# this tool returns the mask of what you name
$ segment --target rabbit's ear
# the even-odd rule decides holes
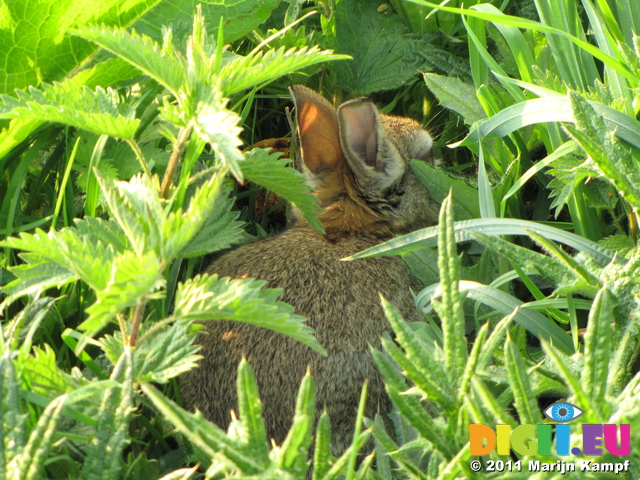
[[[404,174],[406,165],[396,149],[387,138],[376,108],[371,102],[365,99],[357,99],[342,104],[338,110],[338,121],[342,148],[348,164],[359,186],[364,189],[382,191],[398,181]]]
[[[296,109],[296,115],[304,173],[315,183],[319,180],[327,181],[326,176],[336,172],[337,167],[342,165],[344,157],[341,150],[336,111],[332,105],[320,95],[306,87],[299,85],[290,86],[290,90]]]

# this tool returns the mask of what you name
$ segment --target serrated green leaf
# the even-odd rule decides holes
[[[28,282],[27,286],[37,281],[46,282],[46,275],[51,275],[52,286],[69,281],[70,277],[62,269],[44,265],[46,263],[59,265],[68,271],[71,275],[84,281],[94,289],[100,290],[105,288],[110,274],[110,264],[114,256],[113,248],[97,239],[81,235],[73,228],[66,228],[59,231],[53,230],[47,233],[37,228],[34,234],[26,233],[21,233],[19,237],[11,237],[0,243],[2,245],[28,252],[20,255],[27,261],[29,267],[17,267],[16,274],[20,279]],[[19,288],[19,284],[13,282],[11,288]]]
[[[315,338],[310,335],[314,331],[304,324],[304,317],[293,313],[293,307],[283,302],[276,301],[282,289],[262,289],[266,282],[253,279],[240,279],[218,278],[218,274],[210,275],[206,274],[197,276],[178,285],[175,301],[174,316],[179,319],[205,321],[224,319],[246,322],[282,333],[298,340],[320,353],[326,353]]]
[[[445,369],[451,383],[457,386],[467,361],[467,348],[464,327],[465,323],[462,305],[462,299],[459,289],[459,281],[460,259],[457,252],[457,246],[455,240],[453,224],[454,220],[451,195],[444,200],[440,211],[439,222],[438,253],[438,268],[440,275],[441,297],[433,300],[433,304],[441,319],[444,342],[443,347],[445,354]]]
[[[124,382],[106,390],[97,416],[99,420],[94,439],[89,445],[82,469],[82,478],[89,478],[98,480],[114,480],[121,478],[122,462],[122,451],[128,442],[128,435],[129,424],[133,409],[133,365],[132,352],[126,349],[114,371],[113,378],[123,370]]]
[[[165,216],[158,193],[159,189],[157,176],[149,181],[140,176],[135,176],[128,182],[110,182],[98,176],[98,180],[106,201],[111,217],[115,219],[123,231],[136,254],[141,256],[153,252],[161,259],[163,238],[162,233],[162,225]]]
[[[471,125],[476,122],[486,118],[486,114],[477,97],[475,88],[456,77],[449,77],[432,73],[424,73],[424,79],[426,84],[429,89],[436,97],[441,105],[459,114],[464,120],[466,124]]]
[[[624,235],[611,235],[600,240],[598,243],[604,247],[621,255],[626,257],[635,247],[635,243],[631,237]]]
[[[113,137],[125,139],[133,138],[139,126],[140,121],[133,117],[134,111],[132,107],[124,105],[120,96],[116,91],[110,88],[105,89],[98,87],[94,91],[85,86],[78,87],[68,81],[64,83],[43,84],[40,90],[30,86],[27,93],[16,89],[16,97],[8,95],[0,95],[0,119],[21,118],[59,123],[83,129],[98,134],[106,134]]]
[[[304,68],[331,60],[345,60],[351,58],[346,55],[334,55],[331,50],[320,50],[317,46],[286,49],[282,47],[276,50],[269,50],[265,53],[257,52],[230,61],[224,65],[219,74],[221,83],[220,88],[225,96],[229,96]]]
[[[219,172],[198,188],[190,199],[188,208],[184,212],[180,209],[170,213],[162,221],[163,251],[162,255],[165,260],[172,260],[179,252],[184,251],[184,247],[191,244],[193,238],[207,227],[207,223],[214,217],[214,221],[219,220],[224,222],[220,224],[215,223],[208,228],[223,229],[233,222],[227,218],[233,216],[232,214],[225,216],[224,213],[228,214],[229,200],[220,192],[224,176],[223,172]],[[227,207],[227,211],[223,213],[219,211]]]
[[[160,261],[154,253],[137,254],[131,250],[114,257],[111,267],[111,275],[108,283],[105,288],[96,291],[96,302],[86,309],[89,316],[78,328],[88,332],[89,337],[100,330],[118,314],[128,307],[136,305],[141,302],[150,294],[158,290],[164,283],[164,278],[161,274]]]
[[[317,426],[315,440],[315,446],[313,464],[314,468],[313,473],[313,480],[322,480],[330,468],[331,436],[331,425],[329,416],[325,410],[323,412],[319,419]]]
[[[140,344],[134,353],[135,367],[135,379],[162,384],[197,366],[197,360],[202,357],[196,354],[200,347],[194,343],[197,332],[191,328],[189,323],[183,322],[177,322],[169,327],[165,327],[154,333],[148,341],[144,336],[140,336]]]
[[[162,414],[164,418],[168,421],[208,458],[212,461],[218,461],[222,462],[231,468],[236,468],[248,475],[259,473],[263,471],[259,464],[254,461],[241,446],[239,442],[235,441],[219,428],[205,419],[200,412],[190,413],[183,409],[146,382],[141,382],[141,388],[145,394]]]
[[[280,153],[271,153],[266,149],[255,148],[246,154],[246,160],[241,166],[244,176],[254,182],[265,187],[286,199],[299,209],[307,222],[318,232],[323,232],[322,226],[316,215],[321,211],[317,197],[312,195],[303,175],[292,168],[287,168],[291,160],[279,158]]]
[[[571,105],[576,124],[575,128],[568,126],[566,130],[589,156],[603,174],[603,178],[612,183],[620,193],[633,207],[636,211],[640,209],[640,177],[637,166],[629,150],[625,148],[616,136],[618,130],[606,124],[600,112],[594,109],[595,105],[574,92],[570,92]]]
[[[238,411],[239,423],[240,427],[237,431],[243,444],[248,448],[256,462],[264,467],[269,463],[269,450],[267,442],[267,435],[262,415],[262,407],[259,395],[257,383],[251,367],[243,357],[238,367],[237,377]]]
[[[547,355],[547,357],[551,363],[559,372],[563,379],[575,398],[575,403],[579,404],[584,411],[583,423],[600,423],[600,419],[604,417],[600,413],[603,406],[592,403],[583,387],[583,383],[580,372],[575,372],[571,367],[567,357],[562,354],[553,346],[543,341],[542,344],[543,348]]]
[[[45,343],[42,347],[38,346],[34,346],[31,353],[26,360],[22,368],[22,374],[23,378],[30,387],[30,390],[49,396],[55,396],[66,392],[67,386],[63,372],[56,366],[56,356],[55,352],[49,344]]]
[[[238,221],[239,212],[233,210],[235,203],[233,199],[227,197],[221,193],[212,203],[212,207],[209,212],[207,217],[203,218],[202,224],[199,229],[179,252],[178,257],[185,258],[199,256],[221,250],[239,242],[244,238],[246,234],[243,228],[243,222]]]
[[[373,350],[372,355],[379,369],[385,380],[386,389],[392,401],[398,408],[400,412],[418,432],[419,434],[430,442],[448,458],[453,456],[451,446],[446,443],[442,433],[434,421],[425,410],[418,398],[403,394],[408,388],[404,380],[396,370],[391,361],[387,358],[379,351]]]
[[[57,264],[48,262],[43,262],[34,264],[22,264],[11,268],[12,273],[17,278],[0,289],[6,296],[0,305],[0,311],[5,306],[9,305],[19,298],[28,295],[32,295],[46,290],[53,287],[59,288],[78,279],[69,269]]]
[[[117,222],[113,219],[104,220],[104,219],[85,216],[83,219],[77,218],[73,220],[76,228],[79,234],[85,236],[99,240],[104,244],[112,246],[116,253],[123,253],[130,245],[127,238]]]
[[[198,104],[194,120],[195,132],[201,139],[210,144],[222,162],[229,167],[238,182],[243,182],[242,173],[239,166],[245,157],[239,149],[243,142],[239,137],[243,129],[238,125],[243,121],[237,113],[226,108],[227,100],[222,98],[220,92],[212,91],[211,86],[205,84],[196,87],[207,91],[202,94]]]
[[[533,424],[538,424],[542,423],[542,417],[530,381],[530,376],[525,366],[524,360],[516,344],[508,337],[505,343],[504,351],[508,376],[515,403],[515,406],[522,423]]]
[[[386,16],[377,11],[378,4],[365,0],[353,0],[348,2],[338,2],[335,10],[336,22],[336,36],[328,46],[353,57],[354,61],[337,63],[329,67],[337,71],[337,82],[355,96],[396,88],[411,81],[418,71],[430,65],[428,60],[430,52],[437,49],[431,45],[427,38],[412,35],[397,16],[391,15]]]
[[[186,0],[178,2],[159,2],[133,27],[139,32],[158,39],[162,36],[162,26],[170,25],[174,28],[184,28],[192,22],[196,5],[199,5],[206,20],[207,31],[213,36],[217,36],[221,18],[225,20],[223,25],[225,45],[241,38],[265,22],[274,8],[279,4],[279,0],[208,0],[203,2],[195,0]]]
[[[312,441],[312,432],[316,406],[315,401],[315,384],[309,370],[303,378],[298,392],[293,422],[292,426],[283,442],[281,451],[280,464],[286,469],[296,470],[299,475],[303,475],[308,470],[307,459],[307,453]]]
[[[19,397],[18,393],[19,387],[15,372],[15,368],[11,356],[11,351],[6,350],[0,360],[0,394],[1,398],[0,409],[0,437],[3,441],[0,444],[0,470],[1,478],[7,478],[6,473],[9,467],[9,463],[12,459],[16,459],[22,451],[27,442],[26,415],[21,412]]]
[[[605,398],[608,388],[609,362],[611,358],[612,346],[611,340],[612,334],[611,324],[615,321],[614,310],[614,298],[608,289],[604,288],[599,291],[594,300],[589,316],[586,333],[584,339],[585,348],[584,353],[584,371],[582,378],[588,398],[594,403],[605,405]]]
[[[454,201],[453,206],[455,217],[461,219],[480,218],[480,211],[478,201],[478,192],[477,187],[471,185],[463,178],[458,178],[451,175],[442,169],[434,167],[424,161],[412,160],[410,162],[412,169],[420,181],[427,189],[431,198],[437,202],[441,203],[451,191]]]
[[[401,345],[406,353],[401,352],[394,343],[383,338],[385,349],[405,372],[406,377],[415,383],[426,395],[429,400],[437,402],[439,406],[448,412],[452,412],[456,407],[452,393],[447,382],[441,380],[446,377],[446,373],[429,351],[415,338],[415,334],[409,325],[402,318],[400,312],[383,297],[382,304],[384,312],[396,336],[397,343]]]
[[[28,441],[22,452],[11,460],[7,469],[7,478],[16,478],[22,480],[35,480],[41,478],[41,473],[46,459],[53,444],[52,439],[58,424],[61,418],[62,409],[66,400],[66,395],[62,395],[51,401],[40,417],[35,429],[31,431]]]
[[[506,257],[514,264],[518,266],[525,271],[529,271],[533,270],[551,281],[556,285],[560,286],[569,285],[576,285],[581,278],[573,270],[565,268],[557,259],[514,244],[503,239],[498,236],[491,236],[476,232],[470,232],[472,237],[479,242],[494,251]]]
[[[122,28],[115,28],[104,25],[93,25],[68,30],[74,35],[94,42],[103,48],[115,54],[155,80],[176,95],[186,80],[184,76],[185,69],[183,65],[173,53],[171,48],[164,49],[149,37],[133,32],[129,32]]]

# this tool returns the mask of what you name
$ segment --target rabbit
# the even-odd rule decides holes
[[[316,421],[324,410],[328,412],[332,427],[332,454],[337,457],[351,444],[362,385],[368,379],[368,394],[364,415],[372,419],[377,413],[386,414],[391,407],[381,377],[370,353],[370,346],[380,349],[382,333],[390,329],[380,303],[380,293],[398,308],[408,321],[422,319],[414,304],[409,288],[421,288],[420,282],[412,276],[406,264],[398,257],[368,258],[346,262],[340,260],[399,234],[437,223],[437,208],[408,165],[408,159],[431,160],[433,139],[414,120],[380,114],[370,100],[360,98],[343,103],[337,110],[323,97],[307,87],[296,85],[289,88],[295,104],[298,131],[300,166],[324,210],[318,215],[326,233],[318,233],[294,210],[295,223],[282,233],[232,250],[214,261],[205,271],[224,277],[252,277],[266,281],[266,288],[283,288],[280,299],[292,305],[296,313],[305,316],[328,355],[324,356],[291,338],[270,330],[239,322],[219,321],[207,323],[206,333],[199,336],[202,357],[199,367],[185,374],[181,382],[181,395],[186,409],[199,409],[208,420],[227,430],[237,404],[236,381],[237,366],[242,357],[246,357],[255,374],[263,407],[263,416],[268,436],[280,445],[292,424],[298,388],[308,368],[314,377],[316,392]]]

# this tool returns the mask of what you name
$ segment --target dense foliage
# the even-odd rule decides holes
[[[578,423],[631,424],[632,440],[640,430],[638,215],[640,208],[640,6],[633,0],[540,0],[486,3],[450,1],[444,7],[421,0],[304,2],[300,0],[190,1],[109,0],[97,3],[49,0],[0,2],[0,169],[0,314],[0,418],[0,477],[13,479],[62,478],[106,479],[275,478],[551,478],[555,474],[472,471],[468,424],[541,424],[543,408],[563,398],[585,411]],[[426,321],[407,324],[388,301],[381,298],[396,340],[383,339],[384,351],[372,351],[394,404],[392,433],[381,419],[364,419],[362,403],[352,446],[339,459],[329,456],[331,429],[326,414],[313,429],[314,381],[309,374],[301,384],[294,425],[283,445],[271,445],[260,418],[259,394],[249,363],[243,362],[238,372],[239,410],[227,433],[182,408],[175,377],[196,366],[198,321],[237,320],[273,329],[324,352],[304,320],[260,281],[197,274],[207,255],[282,228],[280,196],[298,208],[313,227],[320,230],[316,200],[289,160],[253,143],[287,135],[287,85],[302,82],[338,100],[369,94],[383,110],[419,119],[437,136],[440,167],[412,162],[415,172],[442,207],[439,225],[402,236],[351,257],[401,254],[426,287],[415,296]],[[624,473],[569,472],[556,478],[639,478],[640,443],[632,441],[629,457],[601,456],[597,461],[631,464]],[[371,437],[377,448],[363,459],[357,454]],[[306,457],[316,431],[312,471]],[[567,458],[552,454],[542,459],[550,464]]]

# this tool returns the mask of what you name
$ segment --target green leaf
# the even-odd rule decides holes
[[[383,338],[385,349],[403,370],[406,377],[415,383],[417,387],[425,393],[426,398],[437,403],[439,407],[450,413],[457,407],[448,382],[441,381],[446,377],[446,372],[432,353],[427,349],[415,338],[415,334],[411,328],[402,318],[398,310],[383,297],[382,304],[386,316],[396,336],[396,341],[402,346],[406,353],[402,352],[394,343]]]
[[[0,73],[0,94],[31,85],[37,85],[41,79],[48,82],[62,80],[94,51],[95,47],[82,40],[65,34],[67,28],[84,24],[88,22],[107,22],[111,24],[128,25],[158,0],[108,0],[98,3],[93,2],[79,3],[72,0],[32,0],[27,3],[21,2],[3,2],[2,13],[0,17],[0,45],[0,65],[4,65]]]
[[[313,460],[313,480],[321,480],[330,469],[331,435],[331,429],[330,418],[326,411],[323,412],[319,419],[316,430],[314,457]]]
[[[0,95],[0,119],[20,118],[53,122],[59,123],[83,129],[99,134],[106,134],[117,138],[128,139],[133,138],[139,126],[140,120],[133,118],[134,110],[130,105],[125,105],[117,92],[110,88],[105,89],[98,87],[94,91],[85,86],[80,88],[69,82],[63,83],[43,84],[40,90],[30,86],[27,93],[19,90],[15,91],[16,97],[8,95]]]
[[[137,347],[134,353],[134,380],[139,381],[144,381],[164,384],[183,373],[196,367],[200,356],[195,353],[201,348],[194,343],[197,332],[188,322],[176,322],[172,325],[159,328],[152,326],[147,335],[146,330],[141,330]],[[119,334],[115,338],[107,335],[99,341],[108,357],[112,360],[122,355],[125,349]]]
[[[155,80],[176,95],[186,80],[184,76],[185,69],[183,65],[173,52],[170,46],[166,45],[162,48],[148,36],[143,36],[135,32],[129,32],[122,28],[109,27],[105,25],[93,25],[68,30],[74,35],[94,42],[103,48],[115,54]]]
[[[582,378],[588,398],[596,405],[606,405],[606,396],[608,389],[609,364],[612,351],[612,324],[615,320],[614,312],[615,300],[608,288],[603,288],[598,293],[593,303],[589,316],[586,333],[584,339],[585,348],[584,353],[584,371]]]
[[[0,444],[0,478],[9,478],[6,474],[9,467],[9,462],[18,458],[27,441],[26,415],[22,413],[18,394],[19,388],[11,351],[7,349],[0,360],[0,394],[1,398],[0,409],[0,436],[3,440]]]
[[[300,69],[331,60],[342,60],[351,58],[346,55],[335,55],[329,50],[320,50],[316,45],[310,48],[304,47],[299,49],[293,48],[287,50],[283,47],[265,52],[253,52],[246,56],[237,58],[226,63],[222,68],[219,74],[220,80],[220,89],[226,97],[284,76]]]
[[[77,277],[68,269],[58,264],[46,262],[18,265],[10,269],[12,273],[17,278],[1,288],[2,293],[7,296],[0,305],[0,310],[5,306],[9,305],[19,298],[27,295],[31,295],[46,291],[49,288],[57,287],[59,288],[69,283],[77,281]],[[29,254],[22,254],[23,258]]]
[[[562,243],[592,256],[599,265],[606,265],[615,259],[620,263],[624,264],[627,260],[618,256],[594,242],[575,234],[560,229],[536,222],[510,218],[495,218],[491,219],[479,219],[459,221],[453,225],[457,242],[473,239],[471,232],[478,232],[488,235],[528,235],[527,231],[531,231],[543,236],[548,239]],[[423,246],[435,246],[438,233],[438,226],[423,229],[393,239],[348,257],[349,260],[380,255],[396,255]]]
[[[418,398],[405,394],[408,387],[406,383],[395,367],[391,360],[386,357],[379,351],[373,350],[372,355],[379,369],[385,380],[386,389],[394,405],[396,405],[401,413],[418,432],[419,434],[430,442],[448,458],[453,456],[452,446],[446,443],[443,433],[435,421],[431,418]]]
[[[458,146],[467,145],[478,142],[486,137],[493,136],[503,137],[523,127],[535,124],[552,122],[575,123],[575,118],[569,97],[549,97],[529,100],[508,107],[472,128],[468,136],[462,141],[449,146]],[[625,140],[635,147],[640,148],[640,122],[623,113],[612,108],[596,102],[588,102],[603,119],[608,131],[614,131],[619,138]]]
[[[177,431],[181,433],[198,449],[203,452],[206,457],[212,461],[219,461],[231,468],[236,468],[246,474],[257,474],[264,471],[237,441],[233,440],[219,428],[204,418],[200,412],[189,413],[172,401],[165,397],[162,393],[146,382],[142,382],[140,386],[144,393],[151,401],[166,420],[173,424]]]
[[[77,232],[81,235],[96,239],[106,245],[110,245],[114,249],[116,253],[122,253],[130,247],[130,243],[117,222],[113,219],[104,220],[104,219],[85,216],[83,219],[75,218],[74,221]]]
[[[465,328],[464,313],[462,309],[462,298],[459,288],[459,281],[460,259],[457,252],[457,247],[454,236],[452,199],[449,195],[444,201],[441,208],[439,219],[438,256],[438,268],[440,275],[441,296],[433,300],[433,304],[441,319],[444,341],[443,346],[445,357],[445,368],[448,378],[453,385],[457,385],[462,375],[467,359],[467,347],[465,337]]]
[[[430,52],[437,49],[431,45],[427,38],[411,35],[398,17],[393,15],[385,16],[378,12],[376,3],[365,0],[354,0],[337,3],[335,14],[336,18],[336,35],[330,47],[353,57],[353,62],[336,64],[331,66],[337,71],[337,83],[348,90],[353,96],[369,94],[375,92],[397,88],[415,78],[417,72],[430,64],[428,60]]]
[[[239,423],[240,428],[235,431],[240,432],[237,436],[252,454],[255,461],[264,468],[269,464],[269,450],[267,440],[267,435],[262,415],[262,407],[259,395],[257,383],[252,369],[244,357],[238,366],[237,379],[238,405]]]
[[[636,211],[640,211],[640,176],[638,172],[637,163],[628,149],[624,147],[616,136],[617,130],[606,124],[599,112],[594,108],[594,104],[590,103],[575,92],[570,92],[571,105],[576,121],[576,128],[567,127],[567,131],[577,142],[595,164],[605,179],[613,184],[620,193]]]
[[[466,124],[471,125],[487,117],[477,97],[475,88],[456,77],[449,77],[432,73],[424,73],[424,79],[426,84],[429,89],[436,97],[441,105],[459,114],[464,120]]]
[[[514,397],[515,405],[519,417],[522,423],[533,424],[538,424],[542,423],[542,417],[530,381],[530,376],[525,366],[524,360],[516,344],[508,337],[505,343],[504,352],[506,360],[506,364],[510,387]]]
[[[293,168],[287,168],[291,161],[287,159],[281,159],[279,152],[270,153],[267,149],[255,148],[246,154],[246,160],[241,166],[244,177],[272,191],[288,200],[295,207],[300,210],[305,219],[316,231],[323,232],[322,226],[316,216],[321,210],[318,204],[318,199],[312,194],[304,176]]]
[[[420,181],[427,189],[431,198],[440,203],[443,202],[447,195],[451,192],[452,196],[455,201],[453,207],[456,218],[465,219],[471,219],[480,217],[480,211],[478,201],[478,192],[477,187],[471,185],[463,178],[453,176],[441,168],[437,168],[423,161],[411,160],[410,162],[412,169]]]
[[[514,244],[505,240],[498,236],[491,236],[476,232],[471,232],[472,237],[492,250],[508,258],[513,264],[518,266],[524,271],[533,271],[548,279],[558,286],[579,286],[588,287],[589,285],[583,282],[579,284],[581,277],[572,269],[566,268],[564,264],[554,257],[549,256]]]
[[[295,411],[292,426],[283,442],[276,461],[283,469],[296,471],[301,478],[308,470],[307,459],[307,454],[312,441],[312,432],[316,406],[314,397],[315,393],[315,385],[312,376],[308,370],[301,383],[297,398]]]
[[[221,18],[223,19],[224,43],[231,43],[241,38],[255,29],[268,19],[270,14],[279,4],[279,0],[210,0],[204,1],[187,0],[178,2],[156,2],[156,6],[147,13],[134,27],[139,32],[159,39],[162,34],[162,27],[169,25],[176,27],[190,25],[194,15],[196,5],[199,5],[204,16],[207,20],[207,30],[211,36],[217,36]]]
[[[48,233],[36,228],[35,234],[21,233],[19,237],[11,237],[0,243],[2,245],[27,252],[20,255],[26,260],[28,267],[17,267],[16,274],[20,280],[27,281],[30,289],[38,277],[46,285],[46,275],[51,275],[51,282],[48,286],[59,285],[68,281],[71,275],[84,281],[95,290],[100,290],[105,288],[109,279],[110,271],[109,267],[114,257],[113,249],[101,241],[85,236],[81,236],[74,228],[67,228],[58,231],[53,230]],[[66,275],[63,269],[42,265],[46,263],[59,265],[70,273]],[[18,288],[18,282],[13,282],[8,286]]]
[[[552,341],[554,346],[566,353],[570,353],[574,351],[573,345],[570,336],[553,321],[533,309],[521,308],[526,305],[518,299],[498,289],[470,281],[460,281],[460,289],[465,294],[466,298],[484,303],[504,315],[511,315],[515,309],[514,320],[538,338]],[[427,287],[417,296],[416,301],[418,308],[425,308],[434,295],[439,294],[440,284]]]
[[[21,480],[35,480],[41,478],[41,474],[46,460],[53,444],[52,440],[58,424],[61,418],[62,409],[66,400],[66,395],[62,395],[51,401],[42,414],[39,419],[35,429],[32,430],[26,445],[20,454],[13,458],[9,464],[7,470],[7,478],[17,478]]]
[[[96,302],[85,311],[90,315],[78,328],[87,332],[90,337],[103,328],[118,314],[128,307],[134,306],[143,301],[150,294],[158,290],[164,283],[164,278],[161,274],[159,259],[152,253],[137,254],[131,251],[115,256],[111,266],[111,276],[105,288],[96,291]]]
[[[82,469],[82,478],[89,478],[99,480],[115,480],[121,478],[122,464],[122,452],[128,441],[128,435],[129,425],[133,410],[133,366],[132,351],[126,349],[114,371],[112,378],[118,376],[124,369],[124,383],[107,389],[104,394],[97,417],[99,420],[94,439],[89,445]]]
[[[111,182],[97,176],[101,188],[104,195],[111,218],[115,219],[126,236],[135,253],[140,256],[155,253],[160,259],[163,243],[162,226],[165,216],[158,193],[159,189],[157,176],[149,181],[140,176],[135,176],[128,182]]]
[[[233,227],[240,228],[234,221],[237,216],[229,212],[230,202],[221,191],[222,182],[224,178],[224,171],[220,171],[199,187],[189,201],[189,207],[183,212],[181,208],[170,213],[163,219],[162,226],[163,248],[162,257],[169,262],[190,243],[194,237],[200,233],[208,226],[210,235],[212,230],[232,228],[229,233],[231,239],[239,233],[233,231]],[[214,223],[207,225],[212,219]]]
[[[283,302],[276,301],[282,289],[262,289],[266,282],[253,279],[240,279],[218,278],[218,274],[210,275],[205,274],[197,276],[178,285],[175,301],[174,316],[179,319],[205,321],[223,319],[246,322],[282,333],[298,340],[320,353],[326,353],[311,333],[314,331],[303,323],[304,317],[292,313],[294,308]]]
[[[209,211],[208,216],[203,216],[203,221],[199,229],[179,252],[178,257],[185,258],[199,256],[221,250],[229,247],[234,244],[239,243],[246,235],[243,226],[243,222],[238,221],[239,212],[232,210],[235,204],[234,200],[221,193],[211,204],[212,208]]]

